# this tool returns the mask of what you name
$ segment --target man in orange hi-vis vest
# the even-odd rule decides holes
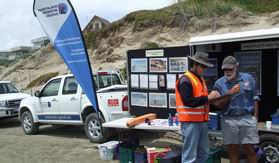
[[[208,54],[203,52],[198,52],[193,56],[189,56],[190,62],[190,71],[186,71],[184,75],[179,79],[177,80],[176,85],[175,94],[176,92],[176,108],[178,115],[178,119],[181,123],[182,136],[183,140],[182,159],[182,163],[205,163],[209,155],[208,130],[207,125],[209,110],[208,100],[209,101],[220,96],[219,92],[213,91],[208,95],[207,87],[204,80],[201,76],[207,67],[213,67],[213,65],[208,62]]]

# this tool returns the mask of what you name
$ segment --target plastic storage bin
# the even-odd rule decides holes
[[[115,152],[116,146],[117,146],[119,142],[117,141],[111,141],[98,145],[99,150],[100,154],[101,161],[102,160],[113,160],[113,157]]]
[[[142,147],[140,147],[134,151],[134,163],[147,163],[147,155],[146,148]]]
[[[119,149],[119,159],[120,163],[134,163],[134,152],[137,148],[139,146],[135,145],[131,145],[127,146],[120,146]]]
[[[220,121],[220,117],[219,113],[214,113],[210,112],[209,115],[208,128],[214,130],[221,130]]]
[[[121,154],[124,154],[122,153],[120,153],[120,147],[124,148],[125,147],[129,148],[129,147],[133,146],[138,147],[139,145],[139,138],[135,137],[137,138],[127,138],[122,141],[122,142],[117,145],[115,153],[115,159],[121,161],[120,158]],[[123,156],[122,159],[125,157],[122,155]],[[123,152],[123,150],[121,151]]]

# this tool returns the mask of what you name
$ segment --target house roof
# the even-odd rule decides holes
[[[97,19],[99,20],[106,25],[109,25],[111,23],[109,21],[96,15],[93,16],[93,17],[88,23],[84,29],[88,28],[88,27],[91,23],[93,21]]]
[[[196,37],[191,38],[189,42],[190,45],[195,45],[212,44],[219,43],[234,42],[239,41],[254,40],[272,38],[279,38],[279,28],[274,28],[270,29],[265,29],[248,31],[231,33],[222,34],[216,35],[212,35]]]

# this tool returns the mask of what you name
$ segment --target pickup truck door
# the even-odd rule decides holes
[[[39,99],[40,110],[37,110],[38,118],[41,121],[52,121],[59,120],[59,102],[58,95],[61,82],[61,78],[56,78],[58,79],[54,79],[47,84],[41,91]]]
[[[81,121],[80,114],[80,104],[81,92],[80,87],[78,90],[78,84],[75,78],[73,76],[71,77],[66,77],[63,83],[62,91],[62,95],[59,96],[60,116],[60,117],[62,121],[71,122],[79,122]]]

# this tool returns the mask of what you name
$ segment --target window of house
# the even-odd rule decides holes
[[[96,30],[100,29],[100,25],[101,24],[97,23],[95,25],[95,30]]]

